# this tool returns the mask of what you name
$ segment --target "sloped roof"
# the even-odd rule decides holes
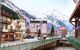
[[[71,15],[70,21],[73,17],[74,18],[76,17],[80,18],[80,0],[77,5],[76,6],[76,7]]]
[[[34,17],[25,11],[24,10],[20,10],[22,13],[23,14],[28,17],[34,19],[37,17]]]
[[[12,17],[10,18],[19,19],[19,17],[16,12],[15,12],[4,5],[2,5],[1,8],[1,10],[9,11],[12,15]]]

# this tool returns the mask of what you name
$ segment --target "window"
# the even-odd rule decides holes
[[[0,32],[2,29],[2,24],[0,22]]]
[[[5,25],[5,29],[8,29],[8,25],[6,23]]]
[[[2,16],[0,16],[0,20],[2,20]]]
[[[8,30],[8,25],[6,24],[2,24],[2,28],[3,32],[7,30]]]
[[[5,10],[2,10],[2,14],[5,14],[6,13]]]
[[[7,17],[3,16],[3,20],[6,20],[6,18]]]
[[[7,29],[7,26],[9,25],[3,24],[3,29]]]
[[[6,20],[10,22],[11,21],[10,18],[6,18],[8,19]]]

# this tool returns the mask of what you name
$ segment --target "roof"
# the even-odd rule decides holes
[[[27,12],[23,10],[20,10],[22,14],[23,14],[27,17],[34,19],[37,18],[31,15]]]
[[[11,18],[15,19],[19,19],[19,17],[16,12],[15,12],[9,8],[4,5],[2,5],[1,8],[1,10],[4,10],[9,12],[13,15],[12,16]]]
[[[30,21],[30,23],[38,23],[42,22],[43,23],[47,23],[47,21]]]
[[[79,1],[77,5],[76,6],[76,7],[73,12],[71,16],[70,20],[73,18],[77,17],[80,18],[80,2]]]

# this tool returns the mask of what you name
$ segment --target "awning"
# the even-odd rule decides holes
[[[19,17],[16,12],[15,12],[9,8],[4,5],[2,5],[1,8],[1,10],[9,11],[12,15],[13,16],[11,18],[15,19],[19,19]]]

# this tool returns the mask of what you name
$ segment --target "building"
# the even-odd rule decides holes
[[[73,0],[75,4],[76,2],[76,4],[80,1],[78,0]]]
[[[25,11],[20,9],[19,12],[19,13],[21,17],[20,22],[22,30],[21,28],[22,31],[23,29],[23,36],[26,37],[29,32],[28,31],[30,23],[30,21],[35,19],[35,17],[34,17]]]
[[[5,33],[6,32],[7,33],[12,32],[10,33],[14,32],[11,36],[12,36],[12,40],[11,38],[9,33],[7,36],[8,36],[8,41],[9,39],[9,38],[13,41],[17,39],[19,39],[21,38],[17,36],[19,35],[22,36],[20,35],[26,34],[26,22],[24,17],[21,13],[20,9],[17,7],[12,3],[8,0],[9,1],[5,0],[5,1],[0,3],[2,4],[1,7],[1,17],[0,18],[2,19],[1,24],[2,24],[1,27],[2,32],[1,30],[2,34],[3,32]],[[7,15],[2,14],[5,13]],[[17,34],[18,31],[19,34]],[[8,12],[9,12],[9,13],[8,14]],[[10,14],[10,15],[9,16],[9,14]],[[3,22],[3,20],[4,20],[4,21]],[[21,33],[22,34],[20,34],[20,33]],[[4,35],[4,36],[5,36],[6,35]],[[15,35],[15,36],[14,37],[14,35]],[[7,39],[7,38],[6,37],[6,39]],[[2,35],[2,36],[3,36],[3,35]]]
[[[30,21],[35,19],[37,17],[35,17],[31,15],[25,11],[20,9],[20,15],[24,18],[26,23],[26,27],[30,27],[29,26]]]
[[[67,34],[67,29],[64,27],[60,27],[59,29],[59,33],[60,33],[64,36],[68,35]]]
[[[13,27],[15,26],[11,25],[13,21],[16,21],[14,20],[19,19],[19,17],[16,12],[15,12],[3,4],[1,6],[1,11],[0,20],[1,32],[1,37],[3,38],[4,35],[6,38],[5,40],[13,41],[14,39],[14,31]]]
[[[26,33],[27,35],[26,31],[29,26],[30,21],[32,18],[32,20],[36,18],[34,17],[25,11],[21,9],[16,6],[14,5],[16,4],[14,4],[10,1],[9,0],[5,2],[7,3],[5,4],[9,5],[9,9],[10,8],[17,13],[20,18],[21,19],[16,20],[19,21],[19,25],[21,25],[21,28],[18,29],[23,30],[25,31],[21,31],[25,33],[21,33],[25,35]]]
[[[75,37],[80,38],[80,2],[78,2],[78,5],[77,3],[76,7],[73,12],[70,19],[71,24],[73,24],[75,28],[72,29],[75,29]]]
[[[30,21],[30,23],[29,28],[31,33],[34,34],[38,35],[38,34],[40,30],[41,35],[47,34],[47,21],[35,20],[34,20]],[[30,33],[30,35],[31,35],[31,34]]]

